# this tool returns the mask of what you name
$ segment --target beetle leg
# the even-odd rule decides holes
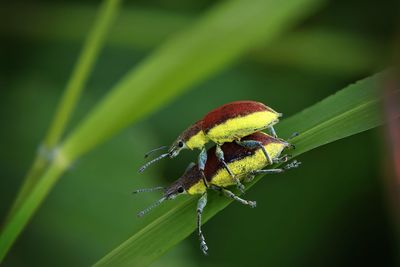
[[[205,186],[208,187],[208,181],[207,183],[205,175],[204,173],[205,165],[207,161],[207,151],[205,147],[204,146],[199,155],[198,162],[198,167],[202,175],[202,179],[204,183]]]
[[[217,157],[222,164],[223,164],[225,169],[226,169],[229,174],[233,179],[236,184],[238,189],[243,193],[244,193],[244,186],[245,185],[241,184],[240,180],[236,177],[234,175],[225,161],[224,157],[224,153],[220,146],[218,145],[216,145],[216,152],[215,152]]]
[[[257,148],[261,148],[264,154],[267,159],[267,160],[271,166],[274,162],[273,161],[266,150],[262,143],[258,141],[252,140],[245,140],[243,141],[236,141],[237,144],[246,148],[254,149]]]
[[[269,174],[280,173],[284,172],[284,169],[276,168],[278,169],[268,169],[256,170],[251,172],[252,175],[265,174]]]
[[[250,174],[253,175],[264,174],[281,173],[285,171],[293,168],[296,168],[302,163],[296,160],[295,160],[290,163],[286,165],[282,168],[272,169],[265,169],[252,171]]]
[[[286,139],[287,142],[291,142],[289,141],[296,137],[300,135],[299,134],[298,132],[293,132],[295,133],[292,133],[290,137]],[[290,143],[288,145],[288,149],[296,149],[296,146]]]
[[[206,162],[207,162],[207,152],[205,148],[206,147],[203,147],[199,155],[198,160],[198,168],[203,171],[204,171]]]
[[[294,138],[300,135],[299,134],[298,132],[293,132],[289,138],[287,138],[287,141],[289,141]]]
[[[185,172],[183,173],[185,173],[191,169],[191,167],[192,169],[195,164],[194,162],[190,162],[186,169],[185,168]]]
[[[286,154],[281,157],[274,159],[273,160],[274,163],[284,163],[288,161],[292,156],[287,154]]]
[[[211,187],[211,188],[218,191],[222,191],[224,194],[226,196],[241,203],[241,204],[250,206],[251,208],[255,208],[256,206],[256,201],[252,201],[243,199],[236,195],[232,192],[229,190],[222,187],[214,186]]]
[[[249,183],[253,181],[255,176],[256,175],[250,174],[249,174],[245,176],[244,181],[247,183]]]
[[[207,192],[205,192],[201,197],[198,202],[197,207],[197,225],[201,251],[206,255],[207,255],[207,252],[208,248],[205,241],[205,238],[202,232],[201,228],[202,222],[201,224],[202,218],[202,214],[205,207],[207,203]]]
[[[277,135],[275,130],[273,126],[269,126],[268,129],[273,137],[276,138],[277,138]]]

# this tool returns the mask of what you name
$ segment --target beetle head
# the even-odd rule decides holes
[[[203,178],[202,173],[199,169],[198,165],[193,163],[190,163],[181,177],[174,182],[168,187],[166,189],[164,195],[167,199],[174,199],[176,196],[184,194],[188,194],[188,190],[201,179]]]
[[[169,157],[172,158],[173,158],[179,155],[180,151],[188,148],[184,139],[180,136],[179,137],[171,146],[168,151]]]
[[[166,189],[164,193],[164,197],[169,200],[175,199],[176,197],[182,194],[187,194],[186,189],[183,182],[182,183],[182,179],[181,178],[177,180],[168,187]]]
[[[152,209],[167,200],[171,200],[175,198],[180,195],[187,194],[187,191],[193,183],[193,179],[198,179],[199,173],[198,166],[192,163],[187,169],[183,175],[169,186],[167,188],[159,187],[152,188],[148,189],[142,189],[136,190],[132,193],[149,192],[159,190],[164,190],[163,196],[157,201],[147,208],[139,212],[138,215],[140,217],[144,216],[147,213]]]
[[[171,146],[169,150],[169,157],[172,158],[176,157],[180,152],[181,151],[185,149],[190,149],[190,150],[198,148],[203,148],[207,140],[204,133],[202,129],[202,120],[200,120],[195,123],[185,130],[175,141]]]
[[[169,148],[167,153],[162,154],[156,158],[148,162],[139,169],[139,172],[142,173],[147,167],[163,158],[170,157],[168,158],[173,158],[177,157],[182,150],[187,149],[202,148],[207,141],[204,134],[202,130],[202,121],[199,121],[194,124],[185,130],[175,141]],[[148,152],[144,157],[147,157],[154,152],[162,149],[166,149],[168,147],[162,146],[162,147],[154,149]]]
[[[175,182],[170,186],[166,188],[161,187],[157,187],[148,189],[142,189],[136,190],[132,193],[149,192],[159,190],[164,190],[164,193],[162,197],[154,203],[145,209],[141,211],[137,214],[140,218],[146,214],[151,210],[159,205],[163,202],[167,200],[171,200],[176,198],[179,195],[187,193],[182,184],[178,182],[180,180],[178,180]]]
[[[167,153],[162,154],[156,158],[153,159],[144,164],[139,170],[139,174],[140,173],[144,172],[145,169],[154,163],[162,159],[167,157],[172,158],[176,157],[180,152],[182,150],[186,148],[185,142],[179,138],[171,145]],[[145,157],[146,157],[155,151],[166,148],[164,145],[163,147],[162,147],[155,149],[152,150],[145,155]]]

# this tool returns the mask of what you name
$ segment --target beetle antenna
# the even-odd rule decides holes
[[[136,215],[139,217],[141,217],[148,213],[150,210],[158,206],[159,205],[167,199],[166,197],[163,197],[157,201],[147,208],[141,211]]]
[[[147,152],[144,157],[146,158],[156,151],[166,149],[169,147],[167,146],[161,146],[161,147],[153,149]]]
[[[163,190],[166,188],[164,187],[163,187],[159,186],[161,187],[147,188],[138,189],[132,192],[134,194],[145,192],[150,192],[154,191]]]
[[[156,158],[150,161],[145,164],[139,169],[139,173],[143,173],[145,169],[155,162],[159,161],[159,160],[168,156],[169,156],[169,153],[164,153],[166,154],[163,154]]]

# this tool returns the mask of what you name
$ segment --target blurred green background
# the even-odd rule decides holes
[[[249,99],[263,102],[280,111],[287,117],[307,107],[351,83],[374,73],[386,65],[394,38],[397,4],[395,0],[378,1],[342,0],[328,2],[318,11],[270,45],[255,49],[234,65],[208,80],[200,83],[157,112],[127,129],[77,162],[56,186],[10,252],[3,266],[86,266],[92,264],[153,219],[152,215],[138,220],[135,213],[159,197],[156,192],[132,197],[131,191],[137,188],[168,184],[180,175],[188,163],[196,157],[196,152],[185,152],[177,159],[161,162],[139,176],[136,170],[144,163],[143,154],[152,148],[171,143],[182,130],[213,108],[234,100]],[[234,203],[205,225],[204,229],[210,250],[210,257],[203,257],[198,248],[197,236],[193,235],[163,256],[153,266],[324,266],[399,266],[398,237],[385,186],[385,155],[384,128],[378,128],[328,145],[301,156],[302,167],[284,174],[267,176],[245,196],[258,201],[258,208],[253,210]],[[0,5],[0,89],[0,121],[3,125],[0,134],[0,218],[4,218],[42,139],[98,7],[99,1],[3,1]],[[165,39],[188,24],[213,5],[215,1],[158,0],[154,1],[126,1],[113,28],[68,129],[72,129],[105,93],[133,64],[137,64]]]

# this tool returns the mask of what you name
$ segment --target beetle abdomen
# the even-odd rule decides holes
[[[255,101],[238,101],[226,104],[212,111],[205,116],[203,120],[203,130],[207,135],[207,137],[216,143],[222,144],[222,143],[234,141],[248,135],[266,128],[272,125],[278,121],[280,114],[263,104]]]

